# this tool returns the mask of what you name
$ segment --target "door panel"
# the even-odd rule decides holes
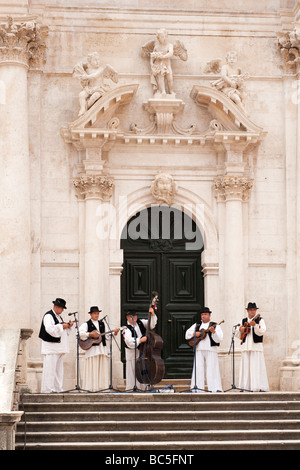
[[[201,265],[201,250],[195,251],[185,250],[185,239],[165,239],[151,240],[151,230],[148,238],[134,240],[123,237],[121,247],[124,251],[124,260],[121,281],[122,324],[124,324],[126,312],[131,309],[137,311],[140,318],[147,318],[152,290],[159,291],[158,322],[155,331],[162,337],[164,344],[162,355],[165,362],[165,378],[190,378],[192,370],[193,352],[185,339],[185,331],[196,321],[200,320],[199,310],[204,304],[203,275]],[[151,226],[151,215],[148,208],[148,216],[149,226]],[[163,232],[160,228],[154,230],[155,234]],[[167,212],[170,208],[164,206],[163,210]],[[144,217],[140,219],[144,221],[148,219]],[[161,216],[160,220],[167,219]]]

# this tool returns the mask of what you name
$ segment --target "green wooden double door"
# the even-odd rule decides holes
[[[162,354],[165,364],[165,378],[187,378],[191,376],[193,360],[193,352],[185,339],[185,332],[194,322],[200,319],[199,309],[204,305],[204,294],[203,277],[201,263],[201,253],[203,249],[203,243],[201,235],[195,223],[185,214],[175,209],[164,206],[155,206],[138,214],[129,221],[123,232],[121,246],[124,251],[124,260],[121,281],[122,325],[124,324],[126,312],[130,310],[135,310],[140,318],[147,318],[152,290],[159,291],[158,321],[155,331],[163,338],[164,344]]]

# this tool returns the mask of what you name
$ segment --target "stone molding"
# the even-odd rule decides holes
[[[40,25],[33,19],[18,21],[9,16],[5,22],[0,24],[0,64],[18,64],[26,67],[39,68],[45,61],[45,55],[46,45],[45,40],[48,34],[48,27],[46,26]]]
[[[114,186],[113,179],[108,177],[104,175],[94,176],[84,175],[80,177],[73,180],[73,184],[75,188],[77,197],[82,200],[93,199],[99,199],[102,201],[107,201],[111,198],[113,191]]]
[[[231,200],[240,200],[245,202],[248,201],[250,195],[250,191],[253,186],[253,180],[249,178],[241,176],[236,176],[224,175],[216,178],[214,182],[214,187],[216,192],[216,196],[219,202]]]

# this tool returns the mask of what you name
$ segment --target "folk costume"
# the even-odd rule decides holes
[[[56,312],[52,309],[45,313],[41,325],[39,336],[42,340],[41,353],[43,357],[43,367],[41,387],[41,393],[62,392],[63,390],[63,375],[64,377],[63,361],[64,355],[69,352],[69,346],[68,337],[71,329],[64,329],[62,325],[64,322],[61,316],[55,313]],[[66,310],[66,300],[58,298],[52,303]]]
[[[110,361],[110,354],[108,346],[111,337],[109,333],[107,335],[103,335],[100,344],[93,344],[90,349],[86,350],[82,377],[82,388],[89,391],[93,392],[109,388]],[[93,331],[97,331],[104,334],[107,329],[105,324],[103,321],[95,320],[91,319],[81,325],[79,329],[79,333],[80,339],[84,341],[89,338],[89,333]],[[94,312],[101,312],[97,306],[93,306],[88,313],[90,314]]]
[[[250,331],[241,343],[241,358],[239,380],[239,388],[251,391],[269,391],[269,387],[263,350],[263,337],[266,332],[266,325],[264,319],[260,316],[254,319],[256,325],[250,327]],[[248,303],[246,310],[251,309],[259,310],[255,303]],[[250,322],[252,319],[247,316],[240,321],[240,324],[243,325]],[[240,330],[238,329],[235,334],[237,338],[241,339],[242,334]]]
[[[210,321],[206,323],[201,321],[200,323],[194,323],[186,332],[185,339],[189,340],[194,337],[194,332],[202,329],[207,330],[213,325],[215,328],[215,333],[208,331],[204,339],[200,341],[196,346],[194,360],[191,382],[191,391],[204,391],[205,383],[205,365],[206,367],[206,379],[208,391],[213,392],[222,391],[221,377],[219,368],[218,353],[219,345],[223,338],[223,333],[221,327]],[[211,313],[211,311],[205,307],[201,311],[201,313],[206,312]]]
[[[146,390],[146,385],[139,382],[135,379],[135,368],[136,360],[139,356],[139,350],[137,349],[141,343],[140,342],[141,337],[145,336],[148,320],[142,319],[138,319],[133,326],[127,320],[127,324],[123,331],[123,337],[125,345],[126,371],[126,390],[132,390],[136,384],[137,389]],[[151,330],[155,328],[157,321],[157,315],[150,315],[150,322],[149,326]],[[135,315],[135,312],[129,312],[129,314]]]

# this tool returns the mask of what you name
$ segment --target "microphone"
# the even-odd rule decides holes
[[[73,315],[79,312],[70,312],[72,313],[68,313],[68,317],[69,316]]]
[[[240,326],[242,324],[239,323],[235,325],[232,327],[236,328]]]
[[[100,321],[104,320],[107,316],[106,314],[102,319],[98,320]]]

